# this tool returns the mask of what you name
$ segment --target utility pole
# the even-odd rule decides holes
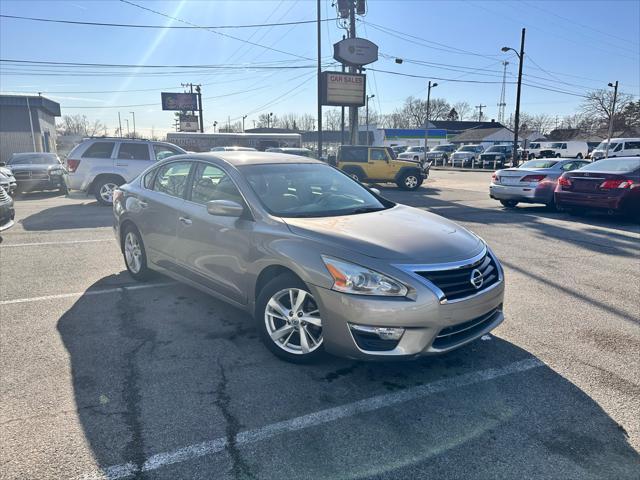
[[[320,161],[322,158],[322,149],[323,145],[322,130],[322,114],[321,91],[322,87],[321,76],[322,72],[321,59],[321,0],[317,0],[317,104],[318,126],[318,135],[317,146],[318,152],[317,157]]]
[[[424,158],[426,162],[426,155],[428,147],[428,135],[430,119],[430,101],[431,89],[439,85],[435,82],[432,84],[431,80],[428,83],[427,106],[426,119],[425,123],[424,146]]]
[[[358,126],[358,107],[350,106],[349,109],[349,121],[350,127],[351,145],[357,145],[359,137]],[[356,38],[355,4],[352,0],[349,3],[349,38]],[[352,66],[349,66],[349,73],[356,73],[356,67]]]
[[[244,115],[243,117],[242,115],[242,131],[244,134],[245,130],[245,119],[246,119],[248,115]]]
[[[345,141],[345,107],[341,105],[341,145],[344,145]],[[345,66],[343,63],[341,69],[344,74],[345,71]],[[343,34],[343,39],[344,41],[345,37]]]
[[[119,128],[120,135],[121,139],[123,137],[122,128],[121,116],[120,112],[118,112]]]
[[[618,87],[618,82],[616,79],[615,84],[609,83],[608,86],[614,88],[614,95],[613,99],[609,125],[607,141],[607,146],[605,152],[605,158],[609,158],[608,157],[609,148],[613,130],[613,123],[615,115],[615,110],[617,97]]]
[[[503,61],[502,64],[504,66],[502,84],[500,99],[498,105],[499,109],[498,116],[498,122],[502,124],[504,121],[504,117],[506,104],[505,100],[506,88],[506,73],[507,67],[509,63],[508,61]]]
[[[196,87],[196,91],[198,100],[199,118],[200,124],[200,132],[204,134],[204,127],[203,112],[202,97],[201,90],[201,86],[199,83]]]
[[[479,110],[478,118],[478,122],[481,122],[482,120],[482,109],[486,107],[486,105],[481,104],[477,106],[474,107]]]
[[[516,106],[515,110],[514,131],[514,139],[513,152],[512,167],[518,167],[518,139],[520,115],[520,103],[521,93],[522,75],[524,56],[524,49],[526,29],[522,27],[520,51],[519,53],[514,49],[510,47],[501,47],[503,52],[513,51],[519,57],[519,66],[517,86]]]
[[[228,116],[227,131],[229,133],[231,132],[230,121],[230,116]]]
[[[375,94],[371,95],[366,95],[366,116],[367,146],[370,146],[369,129],[369,100],[375,97]]]
[[[136,136],[136,131],[135,116],[135,112],[128,112],[132,114],[133,118],[133,138],[137,137]]]
[[[127,127],[127,137],[130,138],[129,122],[128,118],[125,118],[125,120]]]

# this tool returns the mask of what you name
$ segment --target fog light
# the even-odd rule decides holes
[[[402,336],[405,330],[404,328],[392,327],[378,327],[359,325],[353,324],[349,324],[350,328],[355,331],[377,335],[380,339],[385,340],[399,340]]]

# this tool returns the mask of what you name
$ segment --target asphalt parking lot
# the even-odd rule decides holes
[[[417,192],[403,192],[391,187],[381,189],[387,198],[441,214],[480,234],[493,248],[507,270],[506,321],[490,335],[450,354],[411,362],[363,363],[333,358],[316,365],[296,366],[277,360],[258,340],[251,317],[191,288],[160,277],[147,284],[137,284],[127,274],[112,233],[110,209],[98,206],[93,198],[36,193],[19,198],[16,203],[17,226],[5,233],[0,247],[1,387],[0,410],[1,478],[40,479],[127,479],[331,479],[478,478],[639,479],[640,465],[640,227],[627,220],[594,215],[575,218],[531,205],[509,212],[487,196],[488,172],[436,172]]]

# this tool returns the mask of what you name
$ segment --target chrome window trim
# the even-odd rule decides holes
[[[410,275],[410,276],[429,288],[436,296],[440,304],[444,305],[449,304],[453,304],[469,300],[488,293],[499,287],[504,282],[504,273],[500,263],[489,247],[485,245],[482,252],[469,259],[461,261],[447,263],[433,264],[394,264],[393,266]],[[462,269],[472,267],[481,261],[486,255],[490,255],[497,267],[498,273],[498,281],[489,287],[466,297],[452,300],[448,300],[443,291],[432,282],[416,272],[442,271]]]

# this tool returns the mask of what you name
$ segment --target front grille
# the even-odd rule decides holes
[[[481,316],[466,322],[444,328],[438,334],[432,344],[432,347],[438,349],[444,349],[452,347],[476,336],[495,320],[502,310],[502,304],[499,307]]]
[[[49,175],[45,172],[34,172],[25,171],[21,172],[15,172],[14,175],[17,180],[49,180]]]
[[[0,188],[0,201],[6,201],[9,197],[8,193],[5,190],[1,185]],[[8,185],[7,188],[9,188]]]
[[[455,300],[465,298],[485,290],[495,284],[499,281],[498,268],[493,258],[487,253],[485,256],[474,264],[460,268],[436,271],[417,271],[416,273],[431,282],[443,292],[447,300]],[[471,282],[472,274],[477,269],[482,275],[483,280],[481,286],[478,288]]]
[[[377,334],[353,329],[350,329],[356,343],[360,349],[367,351],[389,351],[394,349],[398,344],[400,340],[392,340],[380,339]]]

